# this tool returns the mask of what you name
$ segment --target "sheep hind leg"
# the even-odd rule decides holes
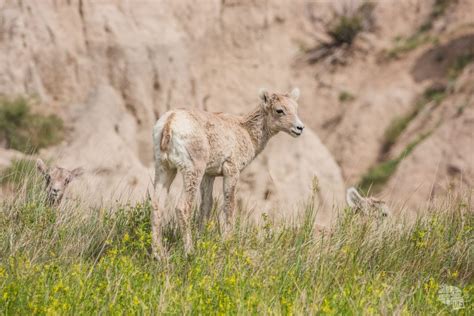
[[[170,187],[176,175],[176,169],[172,169],[157,165],[155,171],[154,191],[152,198],[152,216],[151,220],[152,230],[152,254],[157,259],[166,258],[166,251],[163,244],[161,231],[163,226],[163,219],[166,208],[166,201]]]
[[[178,218],[181,230],[184,236],[184,247],[186,255],[192,254],[193,250],[192,234],[191,225],[192,212],[194,204],[196,198],[196,194],[202,180],[204,173],[204,169],[198,169],[190,170],[186,169],[182,170],[184,186],[183,190],[182,195],[178,204],[177,211]]]

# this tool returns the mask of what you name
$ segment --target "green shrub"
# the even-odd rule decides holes
[[[332,45],[339,46],[344,44],[351,45],[360,32],[370,30],[373,26],[373,11],[375,4],[370,1],[364,1],[355,9],[347,7],[343,8],[344,12],[335,16],[336,22],[329,26],[328,34],[332,37]]]
[[[328,31],[329,35],[333,38],[335,45],[347,44],[351,44],[357,35],[362,29],[362,23],[360,17],[356,15],[352,16],[341,16],[338,21],[338,22],[333,28]]]
[[[337,58],[334,54],[341,48],[347,53],[359,33],[373,30],[374,22],[373,10],[375,7],[375,3],[370,1],[364,1],[355,7],[345,4],[340,12],[334,8],[333,12],[333,16],[330,22],[325,25],[326,32],[330,40],[324,41],[313,48],[304,48],[305,58],[308,63],[313,64],[327,58],[331,58],[331,63],[340,63],[344,64],[344,54],[338,54]]]
[[[7,148],[15,149],[27,153],[36,153],[39,149],[56,144],[62,140],[64,132],[63,121],[55,115],[44,116],[42,115],[31,113],[28,103],[24,97],[10,100],[6,99],[0,100],[0,139],[6,143]]]
[[[339,98],[338,96],[340,102],[349,102],[354,100],[356,98],[350,92],[346,91],[342,91],[341,93],[340,91]]]

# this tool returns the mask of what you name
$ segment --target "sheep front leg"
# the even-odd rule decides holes
[[[223,182],[224,200],[225,226],[224,231],[226,235],[230,232],[233,224],[234,219],[234,215],[236,196],[236,189],[239,177],[238,171],[236,171],[224,176]]]
[[[210,212],[212,208],[213,202],[213,186],[215,178],[214,176],[205,175],[202,180],[200,189],[201,193],[201,202],[198,221],[200,230],[202,229],[204,224],[208,221],[210,216]]]

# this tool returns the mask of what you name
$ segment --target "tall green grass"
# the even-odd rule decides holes
[[[46,206],[40,195],[21,195],[11,201],[4,201],[0,213],[0,313],[7,315],[40,314],[243,314],[448,314],[453,310],[438,300],[437,292],[442,284],[455,285],[463,291],[465,306],[459,313],[468,315],[472,312],[473,282],[472,242],[474,221],[470,203],[462,200],[450,200],[410,225],[394,219],[384,222],[375,222],[343,211],[331,234],[319,235],[313,231],[314,208],[308,204],[305,214],[297,224],[278,223],[265,216],[260,226],[240,217],[231,236],[222,240],[215,212],[203,231],[194,230],[196,252],[188,258],[184,254],[180,234],[171,224],[165,233],[169,255],[166,261],[158,262],[150,257],[150,207],[147,202],[130,205],[118,205],[106,208],[91,208],[75,204],[57,209]]]

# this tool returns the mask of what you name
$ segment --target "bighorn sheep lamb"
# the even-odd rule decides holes
[[[380,220],[390,215],[390,211],[388,207],[384,201],[373,197],[364,197],[360,194],[356,188],[351,187],[346,190],[346,201],[349,207],[355,214],[362,214],[364,219],[373,218]],[[335,227],[315,223],[314,229],[317,234],[326,235],[331,235],[335,232]]]
[[[390,212],[389,208],[384,201],[373,197],[362,197],[355,187],[351,187],[347,189],[346,198],[347,203],[356,213],[359,212],[365,215],[372,216],[376,218],[380,218],[389,216]]]
[[[152,221],[152,237],[153,253],[156,258],[164,251],[159,230],[165,206],[165,199],[178,170],[183,175],[184,189],[177,206],[178,221],[184,236],[185,253],[189,254],[193,249],[190,223],[192,210],[197,191],[200,187],[201,201],[199,218],[200,224],[209,217],[213,201],[212,193],[215,176],[223,176],[225,232],[232,223],[236,197],[236,187],[240,173],[264,148],[271,137],[282,131],[296,137],[302,134],[304,125],[297,115],[299,89],[295,88],[288,94],[269,93],[262,89],[259,94],[260,104],[251,112],[241,117],[222,113],[213,113],[197,110],[187,110],[179,109],[166,112],[155,124],[153,132],[155,163],[155,173]]]
[[[67,187],[71,181],[75,178],[80,176],[83,172],[83,168],[76,168],[71,171],[66,169],[55,166],[56,167],[48,168],[46,165],[41,159],[37,159],[37,167],[43,176],[45,180],[46,184],[46,200],[51,206],[55,206],[59,205],[63,197]]]

